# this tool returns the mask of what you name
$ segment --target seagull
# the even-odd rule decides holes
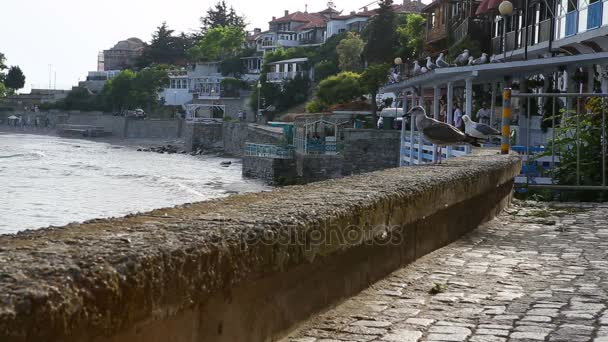
[[[420,66],[418,61],[417,60],[415,61],[414,62],[413,75],[415,76],[420,74],[421,72],[421,66]]]
[[[421,73],[424,74],[428,72],[429,71],[426,67],[422,67],[421,69]]]
[[[481,57],[480,57],[476,59],[472,62],[472,65],[479,65],[484,64],[488,62],[488,57],[487,53],[482,53]]]
[[[474,58],[475,57],[471,56],[468,58],[468,62],[467,65],[470,66],[475,65],[473,64],[474,62]]]
[[[468,144],[479,147],[479,139],[464,133],[463,133],[455,127],[446,123],[427,117],[424,107],[416,106],[404,115],[409,116],[416,120],[416,126],[419,131],[421,131],[425,139],[441,148],[446,146]],[[438,163],[441,163],[441,153],[439,153]]]
[[[493,55],[490,59],[490,63],[500,63],[504,61],[496,55]]]
[[[429,71],[437,68],[437,65],[433,63],[430,56],[427,56],[426,59],[426,67]]]
[[[462,119],[465,125],[465,133],[470,136],[475,138],[482,139],[487,139],[493,136],[501,136],[501,133],[497,130],[488,125],[482,123],[478,123],[471,120],[471,118],[467,115],[463,115]]]
[[[456,57],[455,61],[453,62],[457,65],[465,65],[469,59],[470,54],[468,49],[464,49],[463,53]]]
[[[440,53],[438,58],[436,60],[435,64],[436,64],[438,68],[449,67],[450,65],[444,59],[444,54],[442,53]]]

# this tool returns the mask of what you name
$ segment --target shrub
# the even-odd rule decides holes
[[[316,93],[317,98],[325,105],[330,105],[349,102],[363,96],[364,92],[360,84],[360,75],[352,72],[343,72],[333,76],[331,76],[319,83]]]
[[[315,81],[319,82],[331,76],[338,74],[340,71],[336,63],[328,60],[325,60],[320,62],[315,65]]]
[[[307,103],[306,107],[306,111],[309,113],[317,113],[326,112],[328,108],[327,107],[326,105],[322,104],[319,100],[315,99]]]

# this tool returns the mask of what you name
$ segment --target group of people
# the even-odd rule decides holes
[[[442,103],[439,118],[440,121],[449,123],[450,124],[464,132],[464,122],[462,118],[464,114],[460,104],[456,102],[453,106],[452,122],[448,122],[447,113],[447,105],[443,104]],[[490,125],[491,112],[486,103],[483,103],[477,113],[477,120],[481,123]]]
[[[237,115],[239,121],[241,122],[245,122],[247,119],[247,115],[246,111],[240,110]]]

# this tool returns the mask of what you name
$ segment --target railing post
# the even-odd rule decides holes
[[[505,88],[503,92],[503,104],[502,125],[502,129],[501,154],[509,154],[510,146],[510,132],[511,110],[511,88]]]

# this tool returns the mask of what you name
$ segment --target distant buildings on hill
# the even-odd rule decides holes
[[[105,71],[122,70],[134,67],[138,58],[142,55],[145,46],[145,42],[138,38],[133,37],[126,40],[120,41],[113,47],[111,49],[105,50],[99,55],[98,64],[98,71]]]

